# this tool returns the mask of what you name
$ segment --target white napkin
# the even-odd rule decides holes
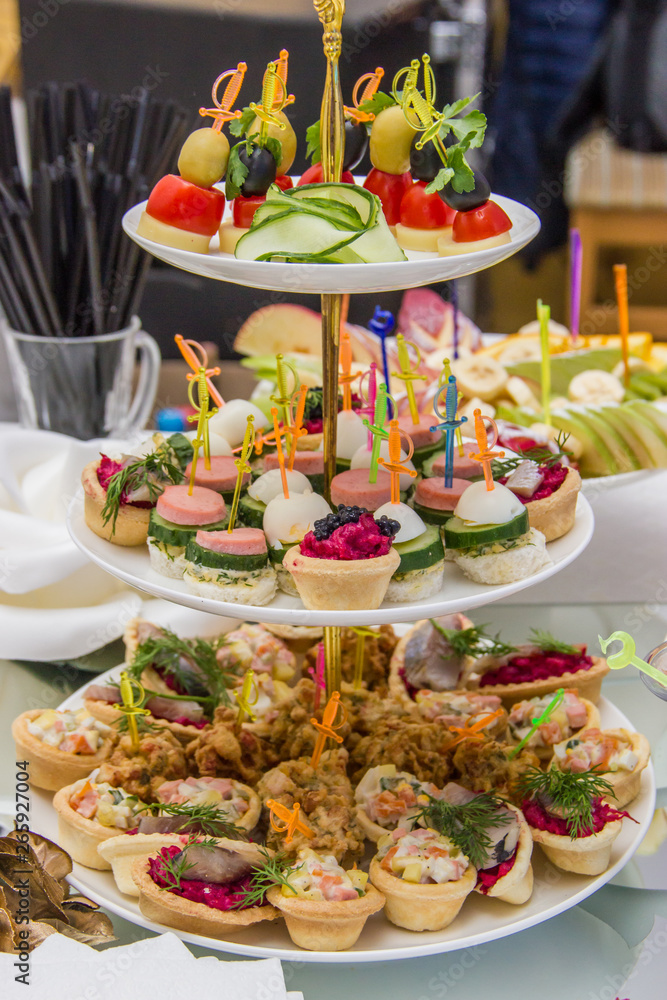
[[[94,1000],[144,1000],[148,997],[158,997],[162,1000],[181,1000],[185,997],[214,997],[221,1000],[288,1000],[280,961],[276,959],[248,961],[223,961],[213,956],[196,959],[175,934],[166,934],[98,952],[59,934],[51,935],[30,956],[28,977],[32,995],[50,1000],[72,1000],[85,997]],[[13,954],[0,954],[0,990],[3,1000],[22,1000],[27,995],[24,984],[15,982],[17,957]]]
[[[100,440],[83,442],[58,434],[0,423],[0,657],[47,661],[83,656],[122,636],[128,621],[141,613],[185,636],[218,634],[231,626],[231,620],[176,606],[163,601],[145,601],[141,595],[91,563],[70,539],[65,522],[68,504],[79,487],[82,468],[105,450],[115,455],[132,449],[125,443]]]

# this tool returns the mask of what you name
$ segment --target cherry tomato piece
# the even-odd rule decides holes
[[[427,194],[425,189],[427,185],[425,181],[418,181],[404,193],[400,206],[400,224],[417,229],[433,229],[446,227],[451,225],[456,214],[454,210],[445,205],[437,193]]]
[[[203,235],[212,236],[220,226],[225,205],[225,198],[222,192],[215,188],[204,188],[185,180],[179,176],[168,174],[156,184],[151,193],[146,208],[147,214],[163,223],[185,231]]]
[[[302,175],[297,183],[297,186],[323,182],[323,171],[321,163],[317,163],[307,169]],[[343,171],[341,178],[342,183],[354,184],[354,176],[348,171]]]
[[[464,212],[457,212],[453,222],[452,237],[454,242],[464,243],[487,239],[501,234],[511,229],[513,223],[501,207],[494,202],[489,200],[477,209]]]
[[[234,227],[242,228],[250,228],[256,210],[266,199],[266,195],[257,195],[248,197],[238,196],[232,203],[232,214]]]
[[[396,225],[400,220],[401,201],[406,192],[413,184],[411,174],[407,172],[400,174],[392,174],[373,168],[369,173],[364,183],[363,187],[375,194],[380,198],[385,216],[388,225]]]
[[[289,175],[281,175],[277,176],[274,182],[281,190],[286,190],[294,187],[292,179]]]

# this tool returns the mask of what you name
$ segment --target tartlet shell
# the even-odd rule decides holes
[[[629,743],[639,759],[638,763],[632,771],[621,770],[614,772],[604,772],[602,776],[613,787],[613,793],[604,798],[616,808],[622,809],[638,795],[640,790],[642,772],[648,764],[650,753],[650,747],[648,739],[642,734],[620,728],[603,730],[602,732],[610,735],[619,737]],[[588,728],[599,728],[599,724],[594,726],[588,726],[577,733],[577,737],[584,737]],[[551,759],[550,768],[558,768],[557,758]]]
[[[267,892],[267,899],[283,916],[292,941],[299,947],[313,951],[341,951],[352,947],[359,938],[368,917],[382,909],[385,904],[385,896],[369,883],[365,895],[356,899],[341,901],[312,901],[283,895],[279,886],[274,886]]]
[[[98,870],[109,870],[111,866],[97,852],[98,845],[107,839],[116,837],[123,832],[120,828],[107,827],[95,820],[84,817],[71,806],[69,800],[71,795],[82,788],[87,779],[83,778],[58,790],[53,799],[53,806],[58,816],[58,844],[71,855],[74,861],[86,867]]]
[[[450,925],[458,914],[466,898],[474,889],[477,876],[476,869],[470,864],[460,879],[441,884],[420,884],[410,883],[384,870],[376,858],[372,859],[370,867],[370,881],[385,897],[385,914],[390,921],[397,926],[414,931],[434,931],[443,929]]]
[[[530,827],[521,811],[506,801],[504,805],[518,815],[521,826],[514,864],[509,872],[503,876],[484,894],[476,886],[474,891],[488,898],[495,898],[514,905],[521,905],[530,899],[533,889],[533,871],[531,862],[533,846],[533,839]]]
[[[568,836],[557,835],[547,831],[543,831],[531,826],[533,841],[539,844],[546,856],[554,865],[562,870],[582,875],[598,875],[604,873],[609,866],[613,842],[620,833],[622,826],[622,820],[616,820],[606,824],[601,831],[586,837],[580,837],[573,840]]]
[[[56,791],[79,780],[86,777],[106,760],[111,750],[111,733],[102,741],[96,753],[87,755],[76,755],[48,745],[30,733],[27,727],[28,722],[35,720],[43,713],[44,709],[33,709],[23,713],[14,720],[11,728],[16,747],[16,760],[24,760],[28,761],[29,780],[32,785],[50,791]]]
[[[139,890],[132,877],[132,866],[137,859],[149,857],[160,851],[163,847],[185,845],[189,835],[170,834],[164,833],[128,835],[124,833],[119,833],[100,842],[97,848],[100,858],[105,861],[107,869],[111,869],[115,881],[119,891],[127,895],[139,897]]]
[[[549,542],[561,537],[571,530],[575,520],[577,500],[582,484],[581,477],[576,469],[569,467],[565,478],[558,489],[554,491],[551,495],[540,500],[530,501],[525,505],[528,514],[530,527],[539,530]]]
[[[283,566],[292,576],[304,606],[310,610],[373,610],[378,608],[384,599],[390,579],[400,564],[400,556],[393,546],[386,555],[366,559],[350,560],[330,560],[301,555],[299,544],[288,549],[284,557]]]
[[[587,699],[579,696],[586,708],[587,714],[586,724],[574,731],[571,738],[579,737],[585,730],[599,727],[600,723],[600,714],[596,705]],[[534,746],[529,743],[527,748],[534,752],[539,759],[544,762],[548,762],[552,760],[553,756],[553,745],[541,746]],[[520,741],[515,739],[509,734],[506,742],[513,746],[517,746]]]
[[[129,547],[145,544],[147,540],[150,512],[150,508],[138,508],[128,504],[120,505],[114,526],[113,517],[105,524],[102,517],[102,510],[106,502],[107,494],[100,484],[97,475],[97,470],[100,464],[99,460],[88,463],[82,471],[81,481],[84,491],[84,519],[87,526],[98,536],[117,545]]]

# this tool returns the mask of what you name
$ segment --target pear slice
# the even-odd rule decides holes
[[[612,454],[602,438],[592,426],[583,422],[577,413],[569,409],[556,409],[551,414],[553,425],[559,429],[572,434],[582,443],[584,449],[580,461],[580,468],[583,475],[588,476],[605,476],[614,474],[619,471]]]
[[[620,473],[635,471],[641,468],[640,463],[635,452],[623,436],[614,426],[605,419],[606,411],[612,407],[596,406],[587,406],[577,410],[577,414],[584,423],[588,425],[600,436],[611,453]]]

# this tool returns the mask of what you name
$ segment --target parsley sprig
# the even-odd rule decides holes
[[[184,477],[178,461],[178,457],[166,440],[148,455],[131,463],[110,477],[106,489],[106,500],[101,512],[104,525],[111,521],[114,530],[123,497],[145,486],[148,491],[150,503],[154,503],[161,494],[166,484],[177,484],[182,482]]]
[[[231,677],[220,667],[215,654],[224,642],[224,637],[211,642],[200,638],[184,639],[165,628],[159,636],[151,636],[139,644],[128,670],[131,677],[141,681],[142,673],[149,667],[161,669],[172,676],[190,699],[198,701],[212,714],[213,709],[219,705],[232,705],[227,689],[231,684]],[[183,700],[185,696],[151,693],[161,697]],[[192,665],[196,670],[185,669],[182,660]]]
[[[321,162],[321,123],[319,119],[306,129],[306,134],[307,146],[306,153],[306,157],[310,159],[312,166]]]
[[[294,867],[293,861],[285,853],[281,852],[271,856],[264,847],[258,847],[263,859],[263,863],[254,865],[252,873],[248,887],[244,890],[242,899],[237,903],[237,907],[244,907],[263,904],[267,890],[275,885],[286,886],[296,897],[297,891],[290,885],[289,876]]]
[[[516,647],[512,646],[501,641],[498,634],[491,636],[486,632],[487,625],[475,626],[461,630],[443,628],[436,620],[431,619],[431,624],[447,641],[457,656],[470,656],[476,658],[484,655],[503,656],[516,651]]]
[[[612,785],[595,769],[577,773],[564,772],[554,769],[544,772],[537,768],[530,768],[519,777],[519,788],[524,798],[535,799],[543,796],[552,805],[558,808],[569,827],[569,836],[573,840],[593,829],[593,813],[595,800],[613,793]]]
[[[145,813],[152,816],[166,816],[183,817],[183,826],[195,824],[199,827],[200,833],[213,837],[248,841],[247,833],[226,817],[223,811],[213,803],[196,804],[192,803],[167,803],[159,802],[144,805],[137,810],[137,814]]]
[[[422,809],[417,818],[423,820],[427,826],[448,837],[469,860],[474,867],[479,868],[485,863],[493,843],[487,832],[491,828],[502,825],[506,822],[506,816],[499,810],[504,804],[496,795],[484,792],[478,795],[468,803],[455,805],[428,795],[428,804]]]

